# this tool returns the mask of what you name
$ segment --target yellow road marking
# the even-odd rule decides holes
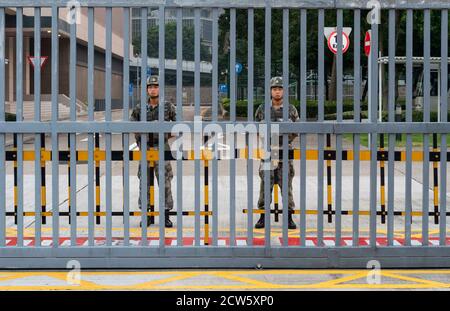
[[[163,279],[150,281],[148,282],[137,284],[131,286],[127,288],[144,289],[152,288],[154,287],[161,284],[170,282],[177,281],[189,278],[203,274],[200,272],[184,272],[184,273],[171,277]]]
[[[269,287],[269,288],[274,285],[274,284],[253,279],[240,276],[232,274],[229,274],[225,272],[217,272],[213,275],[219,276],[223,278],[239,282],[243,282],[245,283],[254,285],[262,287]]]
[[[355,289],[359,288],[364,289],[413,289],[420,288],[424,289],[441,288],[450,288],[450,283],[437,282],[405,275],[403,274],[450,274],[450,270],[381,270],[383,276],[411,282],[415,284],[342,284],[342,283],[351,281],[366,277],[369,270],[327,270],[265,270],[257,271],[235,270],[229,271],[225,270],[211,271],[113,271],[81,271],[82,275],[166,275],[167,278],[129,285],[99,285],[92,281],[81,280],[80,285],[52,286],[0,286],[0,290],[80,290],[84,289],[91,290],[114,289],[284,289]],[[296,284],[286,285],[252,279],[241,275],[249,275],[265,275],[269,274],[280,275],[290,275],[294,274],[301,275],[324,275],[343,274],[346,276],[337,279],[308,284]],[[217,285],[213,284],[209,285],[163,285],[169,282],[182,280],[201,275],[210,275],[242,283],[238,285]],[[34,272],[15,272],[5,272],[1,274],[0,282],[20,278],[31,276],[47,276],[66,281],[67,276],[67,272],[44,271]]]
[[[384,271],[381,271],[381,275],[384,276],[398,279],[406,281],[414,282],[429,285],[435,287],[449,287],[450,285],[450,284],[447,284],[435,281],[427,280],[422,279],[409,276],[399,275],[392,273]]]

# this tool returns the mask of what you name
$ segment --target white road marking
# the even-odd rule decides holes
[[[325,245],[328,246],[335,246],[335,241],[333,240],[329,240],[325,239],[327,240],[323,240]]]

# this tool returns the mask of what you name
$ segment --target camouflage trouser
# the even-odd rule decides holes
[[[275,169],[269,170],[270,174],[270,203],[272,203],[272,191],[275,181],[275,177],[277,178],[278,184],[281,190],[283,189],[283,178],[282,174],[283,170],[282,166],[282,162],[280,161]],[[295,206],[293,195],[293,189],[292,184],[293,178],[295,174],[294,166],[292,161],[288,161],[288,210],[294,210]],[[258,209],[264,209],[264,178],[265,172],[262,168],[260,163],[259,174],[261,180],[260,187],[260,192],[258,202]]]
[[[173,174],[172,167],[170,163],[166,162],[165,167],[165,181],[164,185],[165,191],[165,210],[168,211],[173,209],[173,200],[171,188],[171,182],[173,178]],[[155,161],[154,169],[154,173],[157,179],[158,185],[160,185],[159,180],[159,165],[158,161]],[[150,169],[150,164],[148,164],[147,171],[147,186],[150,190],[150,183],[151,178]],[[148,189],[147,204],[147,210],[151,209],[150,208],[150,193]],[[138,175],[139,180],[141,176],[141,166],[139,163]],[[141,195],[139,195],[138,203],[139,205],[139,209],[141,209]],[[139,181],[139,186],[140,194],[142,193],[142,189]]]

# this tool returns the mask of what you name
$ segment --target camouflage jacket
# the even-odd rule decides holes
[[[271,122],[283,122],[283,106],[278,107],[280,108],[275,108],[271,105]],[[294,105],[290,104],[289,105],[288,117],[289,121],[286,122],[299,122],[299,115],[297,110]],[[261,104],[257,109],[255,113],[255,121],[258,122],[265,120],[265,105]],[[292,143],[294,139],[299,135],[295,134],[289,134],[288,137],[289,146],[292,147]],[[279,138],[279,144],[281,148],[283,143],[281,134]]]
[[[174,105],[170,102],[166,102],[164,106],[164,121],[176,121],[176,109]],[[159,116],[159,105],[154,107],[147,103],[147,121],[158,122]],[[158,147],[159,140],[158,137],[158,133],[149,133],[147,141],[147,147]],[[133,110],[131,116],[131,121],[140,121],[141,107],[139,103]],[[136,142],[140,149],[141,134],[137,133],[135,135]],[[165,134],[165,143],[167,146],[168,142],[169,134]]]

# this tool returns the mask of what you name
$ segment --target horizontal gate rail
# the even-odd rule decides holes
[[[163,5],[166,7],[192,7],[215,8],[264,8],[268,5],[273,8],[293,8],[316,9],[367,9],[371,1],[369,0],[241,0],[239,1],[231,0],[136,0],[84,0],[80,2],[87,6],[94,7],[146,7]],[[450,9],[450,4],[445,0],[378,0],[381,9]],[[62,7],[74,3],[70,0],[23,0],[19,2],[12,0],[4,0],[1,5],[12,7],[39,7],[55,5]]]

